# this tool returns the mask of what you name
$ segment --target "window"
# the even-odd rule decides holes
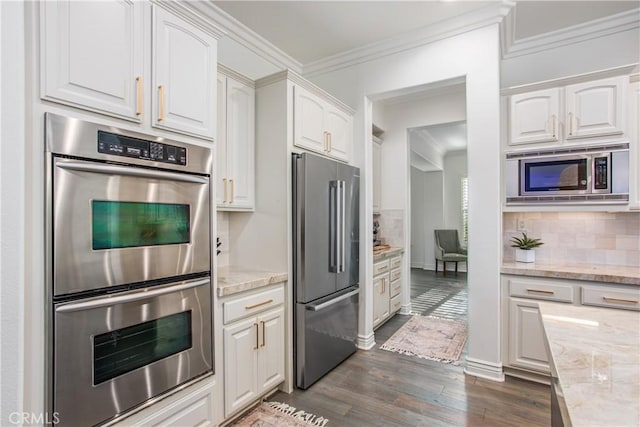
[[[462,210],[462,245],[466,248],[468,245],[468,178],[464,176],[461,180]]]

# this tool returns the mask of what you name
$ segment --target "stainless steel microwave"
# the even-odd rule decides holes
[[[534,203],[578,203],[582,202],[623,203],[628,202],[629,184],[629,147],[627,142],[613,146],[583,147],[521,153],[507,153],[505,168],[506,198],[507,204]]]

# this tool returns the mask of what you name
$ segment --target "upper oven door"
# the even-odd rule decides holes
[[[126,284],[210,271],[209,177],[203,176],[55,157],[53,163],[53,279],[55,296]]]
[[[584,194],[590,192],[590,156],[581,155],[571,156],[543,157],[532,159],[520,160],[520,192],[522,196],[533,195],[570,194]]]

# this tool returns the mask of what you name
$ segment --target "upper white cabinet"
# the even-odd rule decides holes
[[[153,61],[154,65],[152,98],[153,126],[192,135],[213,139],[215,128],[215,115],[216,83],[214,79],[216,74],[217,43],[215,39],[204,32],[188,24],[181,19],[158,7],[154,7],[153,26]]]
[[[640,76],[636,75],[635,80],[630,86],[630,92],[631,98],[629,115],[630,121],[630,125],[633,129],[633,134],[630,146],[630,209],[636,210],[640,210]]]
[[[560,111],[560,89],[554,88],[539,91],[514,95],[511,97],[510,110],[510,144],[515,145],[532,143],[537,142],[557,142]]]
[[[381,172],[381,140],[374,136],[372,143],[372,164],[373,186],[373,213],[376,214],[380,213],[381,207],[381,187],[382,183]]]
[[[339,160],[348,161],[353,138],[353,117],[305,88],[298,85],[294,89],[294,145],[301,148],[320,153]]]
[[[143,54],[144,4],[136,1],[108,1],[92,2],[68,1],[41,1],[41,98],[48,100],[63,103],[138,122],[142,120],[143,86],[144,80]]]
[[[625,131],[625,104],[628,76],[621,76],[577,84],[512,95],[509,104],[509,145],[516,145],[542,143],[555,143],[597,137],[620,137]]]
[[[217,45],[215,37],[162,8],[144,1],[108,0],[96,2],[60,0],[41,2],[41,99],[52,101],[140,123],[147,128],[153,127],[212,140],[215,134],[215,80]]]
[[[217,141],[217,193],[216,197],[218,210],[254,210],[255,202],[255,91],[253,82],[236,74],[232,77],[219,71],[218,76],[218,114]],[[231,71],[220,66],[220,70],[225,70],[231,75]]]

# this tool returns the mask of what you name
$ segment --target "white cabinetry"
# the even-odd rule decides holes
[[[625,105],[628,76],[616,77],[523,93],[515,94],[510,97],[509,108],[509,145],[545,143],[545,145],[572,141],[584,143],[583,138],[610,137],[621,136],[625,131]]]
[[[280,285],[269,290],[242,294],[230,298],[223,303],[224,321],[223,333],[224,337],[224,366],[225,414],[226,418],[249,405],[284,381],[284,350],[285,346],[284,335],[284,286]]]
[[[142,111],[143,57],[144,3],[135,1],[109,1],[91,2],[63,0],[41,2],[41,98],[48,100],[75,106],[126,119],[140,122]]]
[[[254,167],[255,159],[255,91],[253,82],[219,65],[218,82],[218,103],[217,112],[218,120],[216,145],[217,149],[217,193],[216,198],[218,210],[252,210],[255,206],[255,171]]]
[[[402,255],[395,255],[375,262],[373,266],[373,284],[374,288],[373,299],[373,325],[375,329],[399,311],[401,304],[400,295],[402,286],[401,267]]]
[[[154,7],[153,26],[153,68],[152,101],[153,126],[187,134],[213,139],[215,131],[215,112],[216,86],[215,81],[217,50],[216,40],[204,32],[188,24],[184,21],[158,7]]]
[[[352,115],[348,114],[298,84],[294,89],[294,144],[298,147],[319,153],[339,160],[348,161],[353,138],[353,120]]]
[[[215,128],[215,75],[217,51],[217,42],[215,38],[179,17],[149,2],[121,0],[108,0],[96,2],[60,0],[41,2],[41,66],[40,71],[42,99],[72,106],[140,123],[147,127],[154,127],[213,140]]]
[[[389,317],[390,313],[389,310],[390,292],[388,272],[373,277],[374,296],[373,301],[373,324],[374,328],[378,326]],[[388,260],[383,261],[388,265]]]
[[[510,298],[509,303],[509,334],[508,361],[509,365],[515,366],[541,372],[548,373],[549,369],[548,359],[544,343],[544,333],[539,317],[539,310],[536,302],[514,298]]]
[[[633,130],[630,143],[630,209],[636,210],[640,210],[640,75],[634,75],[630,87],[630,97],[631,99],[629,113],[629,126]]]
[[[382,183],[381,172],[381,145],[382,141],[378,138],[374,136],[372,143],[372,165],[373,187],[373,213],[376,214],[380,213],[381,207],[381,187]]]

